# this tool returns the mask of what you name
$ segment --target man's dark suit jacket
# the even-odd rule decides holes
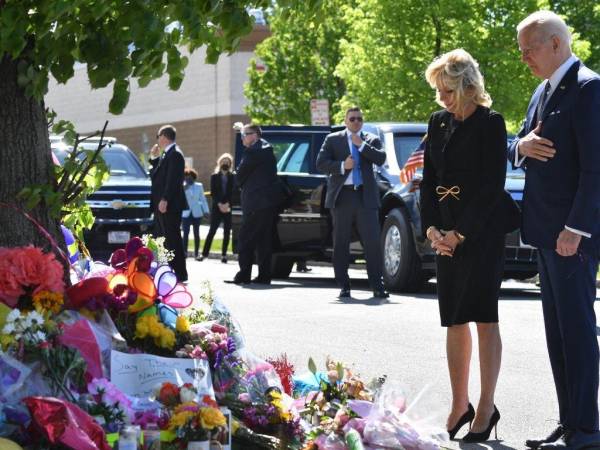
[[[160,158],[150,159],[151,168],[150,173],[152,182],[151,191],[151,206],[152,210],[158,207],[159,202],[164,199],[168,202],[167,207],[167,212],[180,212],[188,207],[183,186],[185,162],[184,157],[180,149],[173,143],[163,154]]]
[[[536,113],[537,105],[543,92],[544,82],[538,86],[529,104],[524,125],[517,138],[509,147],[509,158],[513,163],[518,141],[535,128],[538,120],[542,121],[541,136],[553,141],[556,154],[545,163],[528,157],[524,162],[526,176],[523,205],[522,231],[523,241],[539,248],[555,249],[558,236],[565,226],[592,234],[591,239],[583,238],[579,247],[582,251],[596,253],[600,251],[600,77],[577,60],[569,69],[547,102],[539,120]]]
[[[231,206],[231,200],[233,188],[233,184],[234,178],[233,174],[230,172],[226,175],[227,179],[225,192],[223,189],[222,182],[222,172],[211,174],[210,183],[210,188],[212,200],[212,209],[218,209],[218,203],[229,203]]]
[[[238,185],[241,189],[241,205],[243,214],[248,214],[258,210],[275,207],[276,208],[283,202],[285,198],[277,172],[277,165],[272,146],[267,141],[260,139],[250,147],[244,149],[242,158],[236,170],[236,180]]]
[[[352,170],[345,170],[341,173],[342,163],[351,153],[346,130],[338,131],[327,136],[317,157],[317,168],[320,172],[328,175],[328,180],[325,207],[331,209],[335,207],[335,203],[348,175]],[[373,164],[380,166],[385,162],[386,156],[378,137],[370,133],[361,132],[361,136],[365,143],[360,155],[361,172],[363,184],[363,202],[366,208],[376,209],[380,208],[380,199],[379,190],[373,172]]]

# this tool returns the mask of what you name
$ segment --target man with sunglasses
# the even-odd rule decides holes
[[[333,222],[333,242],[334,246],[333,263],[336,282],[342,288],[338,298],[351,298],[351,288],[348,273],[350,254],[349,250],[352,234],[353,224],[357,227],[364,250],[369,281],[375,298],[384,299],[390,296],[384,289],[382,275],[382,254],[380,244],[380,226],[378,212],[380,205],[379,190],[373,172],[373,165],[381,166],[385,161],[386,156],[378,137],[362,131],[363,117],[360,108],[352,107],[347,110],[345,116],[346,129],[327,136],[317,157],[317,169],[328,176],[325,207],[330,209]]]
[[[233,283],[238,284],[254,283],[265,284],[271,284],[271,265],[273,230],[278,209],[285,197],[277,173],[277,165],[272,146],[268,142],[261,138],[262,132],[259,126],[252,124],[247,124],[242,128],[241,133],[242,142],[245,148],[244,153],[236,171],[236,181],[241,190],[242,222],[238,238],[238,257],[239,271],[233,279]],[[255,254],[259,270],[257,277],[251,280],[251,272]]]
[[[181,223],[182,211],[188,209],[183,185],[185,162],[183,154],[175,142],[176,130],[172,125],[165,125],[158,130],[157,137],[157,142],[153,147],[150,154],[151,196],[151,207],[154,213],[155,221],[155,235],[165,236],[165,247],[174,252],[174,259],[169,263],[180,282],[186,282],[188,278],[186,266],[186,257],[187,249],[184,250],[181,232]]]

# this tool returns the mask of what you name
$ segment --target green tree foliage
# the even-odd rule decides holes
[[[345,0],[325,0],[318,21],[307,23],[302,17],[273,14],[272,36],[256,51],[268,69],[264,74],[251,69],[246,94],[250,101],[247,112],[254,119],[270,123],[309,122],[308,102],[326,82],[337,89],[322,90],[330,101],[335,121],[341,122],[346,106],[360,104],[369,120],[404,121],[426,121],[431,112],[440,108],[435,102],[435,93],[424,79],[425,68],[436,56],[456,48],[464,48],[477,59],[494,103],[493,107],[504,115],[511,129],[515,130],[522,119],[530,95],[538,82],[520,60],[516,38],[516,25],[531,12],[540,9],[553,9],[564,17],[577,32],[574,37],[574,52],[592,67],[600,65],[600,7],[595,0],[524,0],[520,2],[509,0]],[[323,41],[317,37],[324,34],[325,30],[338,30]],[[306,28],[315,29],[314,33],[306,33]]]
[[[357,103],[363,106],[370,120],[426,121],[431,112],[440,108],[434,101],[435,94],[423,77],[427,66],[436,56],[456,48],[464,48],[478,60],[486,82],[486,86],[494,101],[493,107],[505,115],[508,120],[518,121],[522,116],[531,92],[536,83],[520,60],[516,38],[515,27],[522,18],[538,7],[534,0],[519,2],[508,0],[459,0],[451,1],[381,0],[359,0],[359,7],[353,13],[351,36],[357,37],[342,44],[344,55],[336,73],[345,80],[348,91],[341,103]]]
[[[255,121],[274,124],[310,123],[310,100],[314,98],[324,98],[329,100],[331,112],[339,110],[339,101],[345,91],[344,82],[333,73],[340,59],[340,42],[346,35],[348,28],[345,11],[352,7],[354,0],[324,0],[317,14],[310,9],[299,8],[289,15],[287,8],[280,6],[275,7],[269,21],[271,36],[257,46],[256,53],[258,59],[252,60],[249,75],[250,79],[244,88],[248,104],[246,111]],[[257,70],[257,64],[263,64],[266,70]]]

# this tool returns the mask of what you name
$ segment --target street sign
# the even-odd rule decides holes
[[[311,111],[311,125],[323,125],[327,126],[330,125],[329,110],[329,103],[327,99],[311,99],[310,105]]]

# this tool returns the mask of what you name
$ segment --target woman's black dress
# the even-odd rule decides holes
[[[455,120],[453,115],[445,110],[434,113],[429,120],[423,177],[420,187],[423,232],[432,225],[441,230],[455,230],[466,237],[465,241],[457,247],[453,257],[437,255],[437,286],[442,327],[471,322],[498,322],[498,300],[504,265],[504,236],[514,223],[515,207],[508,193],[504,191],[507,159],[506,154],[507,138],[504,120],[500,114],[480,105],[474,113],[462,122]]]

